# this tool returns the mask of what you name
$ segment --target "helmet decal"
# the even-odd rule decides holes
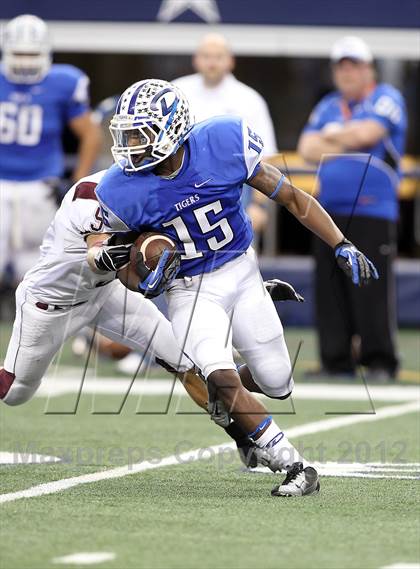
[[[153,111],[159,111],[158,105],[158,101],[162,107],[160,109],[163,116],[168,115],[172,110],[174,106],[178,103],[179,99],[173,89],[165,88],[154,97],[151,102],[150,107]],[[167,101],[169,100],[169,96],[165,98],[164,95],[168,93],[172,94],[171,95],[173,100],[168,107]]]

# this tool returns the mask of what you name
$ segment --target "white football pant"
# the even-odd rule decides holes
[[[20,181],[0,180],[0,282],[3,276],[6,265],[11,262],[14,268],[16,280],[20,281],[28,270],[35,265],[40,253],[39,249],[45,232],[53,218],[57,208],[55,199],[52,195],[52,190],[44,181],[32,181],[24,182]]]
[[[3,368],[16,376],[3,401],[10,405],[17,405],[26,402],[34,395],[50,363],[64,342],[86,326],[96,327],[99,332],[111,339],[122,343],[135,350],[147,350],[148,354],[162,359],[172,367],[182,372],[191,368],[193,364],[180,350],[172,332],[171,325],[153,303],[147,300],[141,295],[128,290],[117,280],[94,291],[91,300],[81,305],[57,310],[44,310],[36,306],[37,299],[32,296],[27,289],[25,282],[21,283],[16,292],[16,317]]]
[[[270,296],[265,290],[254,250],[250,247],[247,252],[212,272],[190,278],[176,279],[170,286],[167,293],[169,308],[169,315],[175,336],[183,349],[201,370],[206,378],[214,371],[222,369],[236,369],[232,352],[232,344],[243,358],[248,366],[255,382],[267,396],[276,397],[288,395],[293,389],[291,364],[284,336],[282,325]]]

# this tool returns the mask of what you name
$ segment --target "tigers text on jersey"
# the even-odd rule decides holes
[[[26,273],[24,280],[28,290],[39,300],[46,303],[65,306],[89,300],[92,292],[116,278],[114,273],[97,274],[92,271],[87,262],[87,246],[84,237],[90,233],[100,233],[104,231],[104,227],[99,204],[94,193],[94,189],[106,171],[102,171],[82,179],[69,190],[46,233],[41,248],[41,256],[36,265]]]
[[[43,80],[35,84],[16,84],[9,82],[0,66],[0,178],[8,180],[21,181],[38,180],[62,176],[64,164],[61,137],[64,126],[74,118],[86,112],[89,108],[88,97],[89,79],[78,69],[70,65],[54,64]]]
[[[251,223],[244,210],[240,200],[243,183],[257,172],[263,147],[262,140],[238,117],[217,117],[195,125],[183,147],[185,151],[183,166],[175,178],[171,179],[162,178],[147,170],[127,175],[117,166],[111,167],[98,185],[96,191],[101,204],[105,225],[112,231],[136,230],[141,232],[153,230],[167,234],[178,243],[183,253],[179,276],[192,276],[214,270],[247,250],[253,238]]]
[[[407,123],[406,110],[404,100],[400,92],[389,84],[379,84],[361,101],[345,102],[338,92],[331,93],[322,99],[314,108],[304,132],[319,131],[331,124],[342,124],[348,120],[360,120],[369,119],[379,122],[387,131],[386,136],[371,148],[365,148],[325,160],[321,163],[319,171],[320,187],[319,201],[329,212],[346,215],[351,213],[394,220],[398,217],[398,204],[397,191],[400,178],[400,160],[404,152]]]

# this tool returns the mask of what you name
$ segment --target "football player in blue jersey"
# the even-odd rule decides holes
[[[182,252],[179,267],[168,267],[164,252],[154,272],[148,269],[140,255],[138,265],[140,277],[133,287],[150,297],[166,290],[170,318],[176,338],[205,376],[211,401],[222,403],[234,421],[255,442],[260,460],[274,471],[287,470],[286,479],[271,491],[274,496],[300,496],[316,493],[319,489],[318,473],[296,450],[262,404],[251,392],[263,393],[272,398],[285,400],[293,390],[292,368],[281,324],[271,298],[264,288],[255,254],[251,246],[253,229],[240,201],[242,187],[245,182],[288,209],[305,225],[334,249],[338,264],[356,285],[362,286],[378,276],[374,266],[342,233],[322,207],[309,195],[293,186],[276,168],[261,162],[263,141],[242,119],[233,117],[218,117],[193,125],[187,100],[176,86],[161,80],[146,80],[135,83],[122,94],[110,127],[114,142],[112,150],[116,164],[110,168],[97,186],[96,193],[101,204],[105,223],[111,232],[156,230],[166,234],[177,242]],[[115,270],[127,263],[130,248],[111,243],[90,251],[90,259],[100,271]],[[233,345],[248,365],[244,372],[238,373],[232,354]]]
[[[72,176],[74,182],[90,173],[100,145],[100,130],[91,118],[89,106],[88,77],[80,70],[70,65],[52,64],[48,30],[45,22],[33,15],[21,15],[10,21],[4,28],[0,75],[0,283],[7,265],[13,264],[16,279],[20,280],[25,272],[35,264],[43,235],[55,213],[56,205],[54,190],[63,174],[64,160],[61,138],[64,127],[68,125],[79,140],[78,162]]]

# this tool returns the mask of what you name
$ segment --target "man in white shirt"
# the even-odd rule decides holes
[[[193,66],[197,73],[176,79],[173,83],[177,85],[186,95],[193,113],[197,122],[219,115],[238,115],[245,119],[261,137],[264,142],[264,155],[269,156],[277,153],[274,128],[267,104],[261,95],[252,88],[238,80],[233,74],[235,63],[234,57],[227,41],[222,35],[212,33],[203,37],[193,57]],[[248,214],[253,224],[254,231],[258,233],[263,229],[267,221],[267,214],[264,204],[265,200],[257,197],[249,190],[249,195],[245,195],[244,199]]]

